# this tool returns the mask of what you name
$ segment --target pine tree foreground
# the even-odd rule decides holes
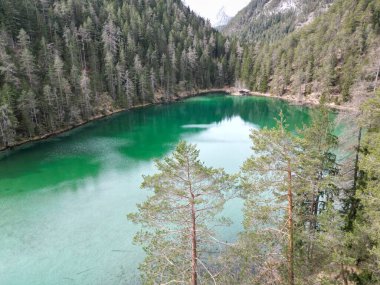
[[[215,226],[228,225],[228,220],[219,217],[229,193],[234,187],[234,177],[227,174],[223,170],[206,167],[199,159],[199,152],[194,145],[184,142],[180,142],[172,154],[161,161],[156,161],[156,166],[159,172],[152,176],[145,176],[142,185],[142,189],[153,189],[154,193],[147,201],[139,205],[137,213],[129,215],[129,219],[147,228],[136,235],[135,241],[143,246],[147,255],[141,267],[143,284],[169,284],[173,283],[198,285],[200,277],[203,281],[202,284],[212,283],[216,275],[212,268],[208,267],[207,262],[212,251],[219,242],[215,233]]]

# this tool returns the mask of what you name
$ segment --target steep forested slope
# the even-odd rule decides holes
[[[277,41],[270,43],[263,41],[253,44],[245,50],[241,72],[241,77],[250,89],[262,92],[270,92],[277,95],[291,94],[298,96],[301,101],[307,97],[332,101],[338,104],[349,101],[357,103],[373,92],[380,66],[380,0],[337,0],[326,13],[318,17],[311,23]]]
[[[232,43],[228,42],[202,19],[194,14],[178,0],[124,0],[1,0],[0,5],[0,147],[12,145],[18,140],[48,133],[82,122],[102,113],[107,113],[116,108],[123,108],[159,100],[170,100],[175,93],[180,91],[221,86],[234,81],[235,60],[236,46]]]
[[[325,11],[334,0],[252,0],[247,7],[242,10],[222,29],[223,33],[229,36],[236,36],[243,41],[272,41],[282,37],[307,23]]]

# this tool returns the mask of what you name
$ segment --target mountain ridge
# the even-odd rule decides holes
[[[315,0],[311,1],[307,0],[253,0],[235,16],[230,21],[221,31],[227,36],[236,36],[241,40],[252,42],[253,41],[273,41],[282,37],[292,32],[306,23],[310,22],[313,18],[326,11],[327,7],[332,4],[335,0]]]
[[[301,11],[312,11],[315,15],[298,28],[293,18],[289,17],[289,22],[294,29],[281,30],[276,21],[281,20],[281,16],[272,23],[269,19],[260,34],[253,30],[247,30],[242,25],[242,33],[235,32],[240,42],[249,42],[245,49],[242,64],[241,72],[238,76],[249,89],[263,93],[269,93],[279,96],[291,96],[299,98],[299,101],[312,100],[332,102],[336,104],[350,104],[358,107],[362,101],[371,96],[379,82],[375,78],[380,69],[380,9],[380,1],[374,0],[335,0],[333,4],[322,1],[313,1],[314,5],[310,9]],[[254,0],[242,12],[260,4],[262,9],[269,3],[285,3],[284,1]],[[238,15],[236,19],[231,20],[230,25],[242,18]],[[256,10],[256,15],[262,14],[264,10]],[[326,7],[321,10],[315,10],[314,7]],[[300,13],[309,17],[310,13]],[[246,38],[243,33],[250,33]],[[297,3],[307,3],[304,0]],[[225,29],[223,34],[228,35]]]
[[[225,7],[222,7],[219,11],[217,15],[215,27],[218,29],[220,29],[228,24],[232,18],[232,17],[227,14],[225,10]]]

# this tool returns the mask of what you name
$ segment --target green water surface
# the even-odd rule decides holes
[[[153,160],[167,155],[181,139],[197,144],[201,152],[201,158],[208,166],[223,167],[229,172],[236,172],[251,152],[249,134],[251,128],[273,127],[281,109],[291,128],[300,127],[309,121],[308,109],[289,105],[283,101],[253,97],[236,97],[219,94],[199,97],[168,105],[159,105],[125,112],[87,125],[52,139],[24,146],[12,151],[0,154],[0,285],[64,285],[68,284],[93,285],[136,284],[138,263],[143,259],[144,253],[140,248],[132,244],[132,238],[138,228],[127,220],[126,215],[136,210],[136,204],[146,199],[147,193],[139,189],[142,174],[150,174],[154,172]],[[233,240],[241,227],[241,201],[235,199],[227,205],[224,214],[233,219],[234,223],[230,228],[223,229],[220,234],[223,240]]]

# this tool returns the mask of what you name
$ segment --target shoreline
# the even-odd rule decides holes
[[[235,88],[235,91],[231,94],[235,96],[250,96],[263,97],[277,99],[289,102],[291,105],[300,106],[304,106],[313,107],[320,106],[320,105],[319,101],[315,100],[300,100],[294,96],[290,95],[279,96],[268,93],[262,93],[254,91],[251,91],[247,92],[247,95],[243,95],[239,94],[237,90]],[[337,105],[333,103],[326,103],[326,105],[325,106],[329,108],[337,111],[352,112],[357,112],[358,110],[359,109],[353,107],[340,105]]]
[[[148,104],[137,105],[129,108],[121,109],[117,109],[105,114],[97,115],[90,118],[89,120],[81,122],[77,124],[65,127],[55,131],[42,135],[36,136],[31,138],[18,141],[14,144],[10,146],[0,148],[0,153],[9,150],[11,150],[18,147],[26,144],[45,140],[49,138],[54,137],[69,131],[80,127],[92,122],[111,116],[115,114],[134,109],[145,107],[153,104],[151,103],[146,103]]]
[[[92,117],[88,120],[45,134],[26,139],[21,140],[10,146],[0,148],[0,154],[9,150],[31,143],[42,141],[54,137],[85,125],[95,121],[103,119],[119,113],[150,106],[177,102],[188,98],[207,95],[207,94],[219,92],[229,94],[232,96],[242,96],[240,97],[248,96],[263,97],[277,99],[289,102],[290,104],[298,106],[307,106],[311,107],[320,106],[319,102],[309,100],[307,101],[301,101],[291,96],[278,96],[267,93],[263,93],[250,91],[243,95],[239,93],[239,89],[235,87],[226,87],[224,88],[216,88],[187,91],[180,92],[169,101],[165,101],[162,96],[155,98],[153,102],[137,105],[127,108],[121,108],[110,111],[104,114],[97,115]],[[329,108],[339,111],[355,112],[358,111],[356,108],[344,106],[340,106],[330,103],[325,105]]]
[[[18,147],[31,143],[42,141],[59,135],[88,124],[92,122],[106,118],[119,113],[126,112],[132,110],[146,107],[154,105],[164,104],[177,102],[188,98],[205,95],[209,93],[220,92],[229,93],[226,88],[217,88],[213,89],[208,89],[194,90],[185,92],[181,92],[168,101],[163,100],[163,97],[155,98],[153,102],[132,106],[128,108],[120,108],[107,112],[103,114],[96,115],[87,120],[74,125],[68,126],[46,134],[32,137],[33,138],[24,139],[16,142],[10,146],[4,147],[0,147],[0,154]]]

